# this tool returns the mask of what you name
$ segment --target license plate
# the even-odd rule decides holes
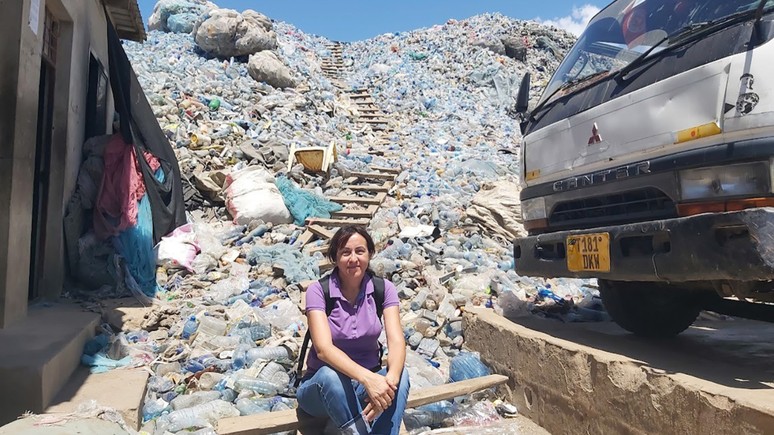
[[[609,233],[591,233],[593,234],[576,235],[567,237],[567,265],[569,270],[573,272],[610,272],[610,258]]]

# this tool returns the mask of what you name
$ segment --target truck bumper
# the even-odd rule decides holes
[[[661,281],[668,282],[734,280],[749,281],[774,279],[774,208],[756,208],[735,212],[705,214],[687,217],[574,231],[564,231],[520,238],[514,241],[515,270],[522,276],[597,278],[627,281]],[[568,236],[607,232],[609,236],[610,272],[590,271],[569,271],[566,250]]]

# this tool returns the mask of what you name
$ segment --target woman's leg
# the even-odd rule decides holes
[[[327,416],[346,434],[367,434],[369,429],[362,417],[362,409],[360,403],[355,394],[353,383],[351,379],[329,367],[323,366],[312,377],[301,384],[296,392],[299,405],[304,411],[313,416],[320,417]]]
[[[371,433],[382,435],[395,435],[399,434],[400,428],[408,397],[410,385],[408,371],[404,368],[400,378],[399,386],[391,405],[376,419],[371,428]],[[383,369],[378,373],[385,375],[387,369]]]

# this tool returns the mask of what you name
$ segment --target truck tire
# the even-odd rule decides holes
[[[701,308],[697,297],[694,293],[657,283],[641,282],[627,282],[599,280],[599,288],[603,303],[611,318],[622,328],[639,336],[658,338],[673,337],[688,328],[697,318]]]

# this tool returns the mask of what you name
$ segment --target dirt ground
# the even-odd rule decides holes
[[[431,431],[424,432],[420,435],[440,434],[449,435],[523,435],[550,435],[550,433],[524,416],[519,415],[514,418],[506,419],[497,423],[485,426],[465,428],[460,427],[436,429]]]

